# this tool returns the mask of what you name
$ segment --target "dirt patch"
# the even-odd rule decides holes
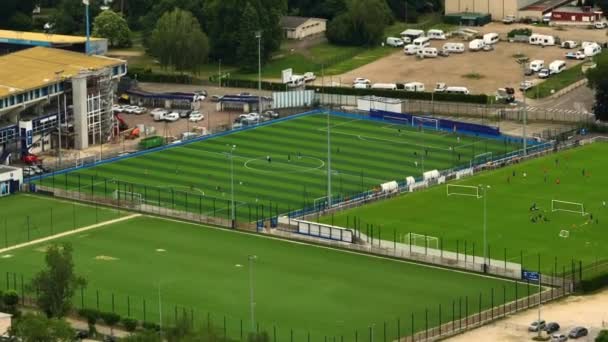
[[[541,317],[547,321],[554,321],[559,323],[561,327],[560,333],[566,333],[575,326],[586,326],[590,332],[589,336],[577,340],[577,341],[592,342],[601,329],[608,329],[608,290],[603,291],[589,296],[573,296],[541,307]],[[446,340],[451,342],[480,341],[521,341],[530,340],[535,334],[527,331],[528,325],[538,317],[538,309],[530,309],[494,323],[454,337]]]
[[[120,259],[114,257],[102,255],[100,255],[95,257],[95,260],[108,261],[115,261]]]

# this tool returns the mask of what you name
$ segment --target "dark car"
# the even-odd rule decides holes
[[[574,339],[588,335],[588,329],[584,327],[575,327],[569,332],[568,337],[570,338],[574,338]]]
[[[551,322],[547,324],[544,329],[548,334],[550,334],[559,330],[560,328],[559,324],[555,322]]]

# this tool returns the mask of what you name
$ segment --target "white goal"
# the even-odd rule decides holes
[[[447,184],[446,188],[447,196],[459,195],[460,196],[469,196],[478,198],[482,198],[483,196],[481,194],[479,187],[473,186],[459,185],[451,184]]]
[[[113,198],[114,200],[130,202],[135,204],[140,205],[143,203],[143,197],[141,193],[118,190],[113,191]]]
[[[409,233],[404,235],[403,239],[403,243],[409,244],[415,246],[426,247],[434,249],[439,249],[439,238],[432,236],[420,234],[413,233]]]
[[[559,234],[560,237],[564,238],[568,238],[569,236],[569,231],[567,230],[561,230]]]
[[[425,126],[434,128],[435,130],[439,130],[439,121],[438,119],[428,118],[424,117],[412,116],[412,126],[415,127],[420,127],[424,128]]]
[[[584,204],[582,203],[564,201],[556,200],[552,200],[551,204],[551,208],[552,212],[561,211],[579,214],[582,216],[589,215],[585,211]]]

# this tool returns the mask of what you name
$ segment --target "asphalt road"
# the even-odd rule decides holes
[[[529,105],[532,106],[545,109],[558,109],[566,111],[573,110],[579,112],[591,112],[594,104],[594,91],[586,86],[582,86],[556,99],[551,99],[535,101],[530,101]]]

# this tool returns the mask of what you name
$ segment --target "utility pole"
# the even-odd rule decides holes
[[[523,89],[523,155],[527,157],[527,103],[526,94],[527,90],[525,70],[529,59],[528,57],[523,57],[518,59],[518,63],[522,66],[522,75],[523,83],[522,81]]]
[[[90,25],[89,10],[90,0],[82,0],[82,1],[85,6],[86,27],[86,37],[85,52],[88,56],[90,53]]]

